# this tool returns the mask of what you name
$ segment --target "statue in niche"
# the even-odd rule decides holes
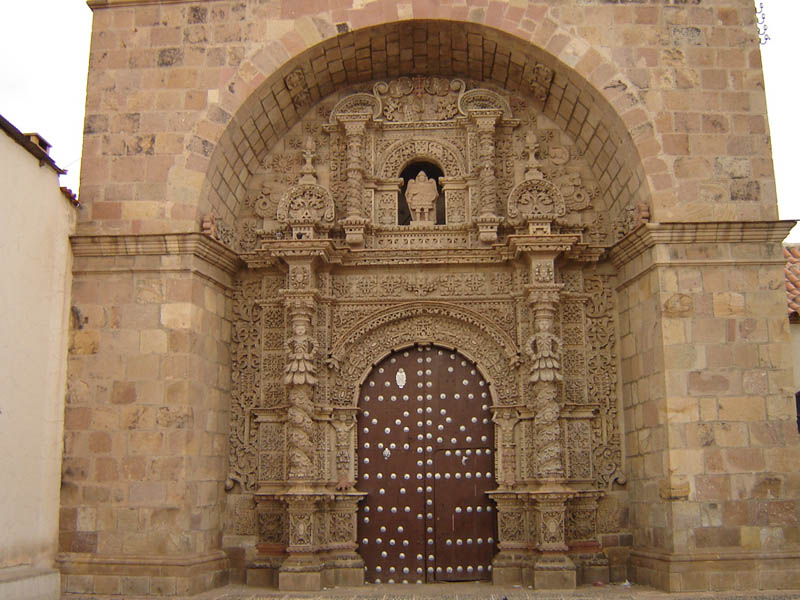
[[[287,362],[285,373],[284,383],[288,385],[315,385],[317,381],[315,372],[314,357],[316,350],[316,342],[307,332],[307,322],[299,321],[293,324],[293,334],[286,342]]]
[[[420,171],[415,179],[409,180],[405,193],[405,198],[412,216],[412,220],[419,223],[435,223],[435,217],[436,201],[439,195],[436,180],[428,178],[424,171]]]

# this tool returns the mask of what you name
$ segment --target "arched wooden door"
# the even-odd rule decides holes
[[[362,386],[358,419],[358,490],[368,493],[359,510],[358,529],[359,551],[366,564],[365,581],[379,583],[412,583],[490,579],[492,559],[496,543],[496,517],[493,504],[484,492],[494,489],[494,440],[488,387],[473,363],[459,354],[442,348],[427,346],[396,352],[376,365]]]

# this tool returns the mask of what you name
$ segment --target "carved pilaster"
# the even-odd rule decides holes
[[[287,550],[288,556],[281,566],[279,572],[279,588],[286,590],[304,590],[313,591],[320,590],[322,586],[322,565],[315,553],[320,543],[320,532],[317,522],[319,518],[319,504],[323,497],[318,495],[298,493],[281,496],[285,503],[288,521],[288,543]]]
[[[480,191],[478,217],[497,217],[497,183],[495,169],[495,135],[497,122],[503,113],[499,111],[489,110],[469,114],[476,124],[478,134]]]
[[[575,495],[568,491],[555,491],[531,494],[537,540],[536,548],[542,553],[534,564],[533,577],[534,587],[538,589],[567,589],[576,587],[576,568],[571,559],[565,554],[568,549],[566,538],[567,501]]]
[[[480,241],[487,244],[495,242],[497,238],[497,228],[501,220],[497,214],[498,188],[497,177],[495,169],[496,157],[496,130],[498,121],[503,115],[502,110],[469,110],[468,115],[475,124],[477,130],[478,146],[478,172],[479,180],[477,206],[473,207],[476,223],[478,227]]]
[[[335,411],[332,422],[336,438],[336,469],[337,477],[336,490],[346,490],[352,488],[355,479],[353,469],[353,452],[354,443],[353,434],[356,422],[356,409],[351,409],[340,408]]]
[[[313,395],[317,380],[316,363],[318,344],[313,334],[312,320],[316,309],[316,304],[312,258],[308,256],[297,256],[287,260],[289,267],[289,289],[283,292],[287,312],[288,336],[284,345],[285,357],[284,378],[289,406],[287,412],[288,480],[293,483],[309,482],[315,478],[314,416]]]
[[[507,408],[494,411],[493,420],[498,427],[497,446],[499,450],[498,484],[501,488],[512,489],[517,481],[516,465],[517,461],[514,429],[519,420],[519,415],[517,409]]]
[[[493,584],[498,585],[521,585],[525,580],[525,573],[529,571],[533,558],[530,551],[531,546],[528,537],[532,525],[529,520],[526,508],[527,498],[525,494],[520,495],[512,492],[495,491],[487,493],[495,502],[497,507],[498,529],[498,544],[500,551],[493,559]]]
[[[346,199],[347,212],[346,216],[348,219],[363,218],[362,194],[364,175],[364,148],[366,128],[366,119],[361,115],[353,117],[347,117],[342,114],[339,118],[344,126],[347,157],[346,165],[347,185],[347,194]]]

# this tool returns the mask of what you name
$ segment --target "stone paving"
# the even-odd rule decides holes
[[[539,591],[517,587],[499,587],[484,583],[454,583],[450,584],[408,585],[371,585],[355,588],[338,588],[316,592],[284,592],[276,590],[235,585],[231,585],[193,597],[193,600],[299,600],[314,599],[339,600],[556,600],[680,600],[714,598],[720,600],[800,600],[800,591],[747,591],[667,593],[646,586],[613,584],[598,587],[592,586],[581,586],[574,590],[563,591],[553,590]]]

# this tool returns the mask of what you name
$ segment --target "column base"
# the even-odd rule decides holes
[[[335,555],[326,565],[326,569],[330,574],[329,578],[332,580],[332,585],[339,587],[347,587],[364,585],[364,561],[359,555],[354,552],[350,554]]]
[[[603,552],[592,553],[572,554],[570,557],[576,565],[577,581],[579,585],[588,585],[597,583],[608,584],[610,581],[610,574],[609,561]]]
[[[506,550],[499,553],[492,561],[492,581],[493,585],[500,586],[531,585],[530,578],[527,574],[530,570],[531,561],[530,556],[526,553]]]
[[[283,563],[278,571],[278,589],[282,591],[321,591],[323,587],[323,566],[317,558],[313,556],[304,556],[295,554],[288,557]]]
[[[533,585],[534,589],[576,589],[576,568],[574,563],[568,556],[560,554],[543,554],[537,560],[533,567]]]

